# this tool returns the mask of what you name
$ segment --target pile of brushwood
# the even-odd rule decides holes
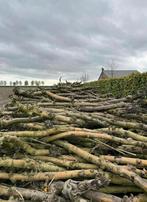
[[[16,88],[7,105],[0,112],[0,201],[7,201],[11,202],[22,201],[32,201],[55,202],[74,201],[85,202],[90,201],[99,202],[143,202],[147,201],[147,103],[146,95],[141,91],[137,95],[116,99],[109,94],[105,95],[100,95],[94,90],[88,88],[83,90],[78,83],[71,84],[67,83],[50,87],[38,88],[39,87],[29,88]]]

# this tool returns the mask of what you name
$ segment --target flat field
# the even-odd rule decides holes
[[[13,92],[13,87],[5,86],[7,87],[0,87],[0,107],[1,107],[7,103],[8,101],[9,96],[13,94],[12,90]]]

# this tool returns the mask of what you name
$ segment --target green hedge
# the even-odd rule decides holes
[[[147,73],[134,73],[136,74],[131,74],[131,75],[126,77],[120,78],[102,79],[104,80],[95,81],[83,84],[84,89],[85,88],[89,87],[90,88],[95,88],[97,89],[99,93],[105,94],[110,93],[114,96],[117,97],[121,97],[129,95],[133,95],[140,91],[143,91],[146,95],[147,97]]]

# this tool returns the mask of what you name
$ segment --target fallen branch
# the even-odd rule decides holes
[[[99,168],[105,169],[109,171],[124,177],[131,180],[134,184],[142,189],[146,192],[147,192],[147,180],[144,179],[139,176],[128,168],[126,166],[125,168],[121,166],[116,165],[107,161],[103,159],[98,158],[98,157],[91,154],[69,143],[61,141],[55,141],[54,143],[66,149],[71,152],[72,152],[88,161],[89,162],[93,163],[99,166],[101,167]]]

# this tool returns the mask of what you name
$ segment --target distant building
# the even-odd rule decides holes
[[[141,73],[139,71],[135,70],[105,70],[103,67],[100,74],[100,75],[98,79],[98,80],[102,79],[113,78],[119,78],[130,75],[130,74],[135,73]]]

